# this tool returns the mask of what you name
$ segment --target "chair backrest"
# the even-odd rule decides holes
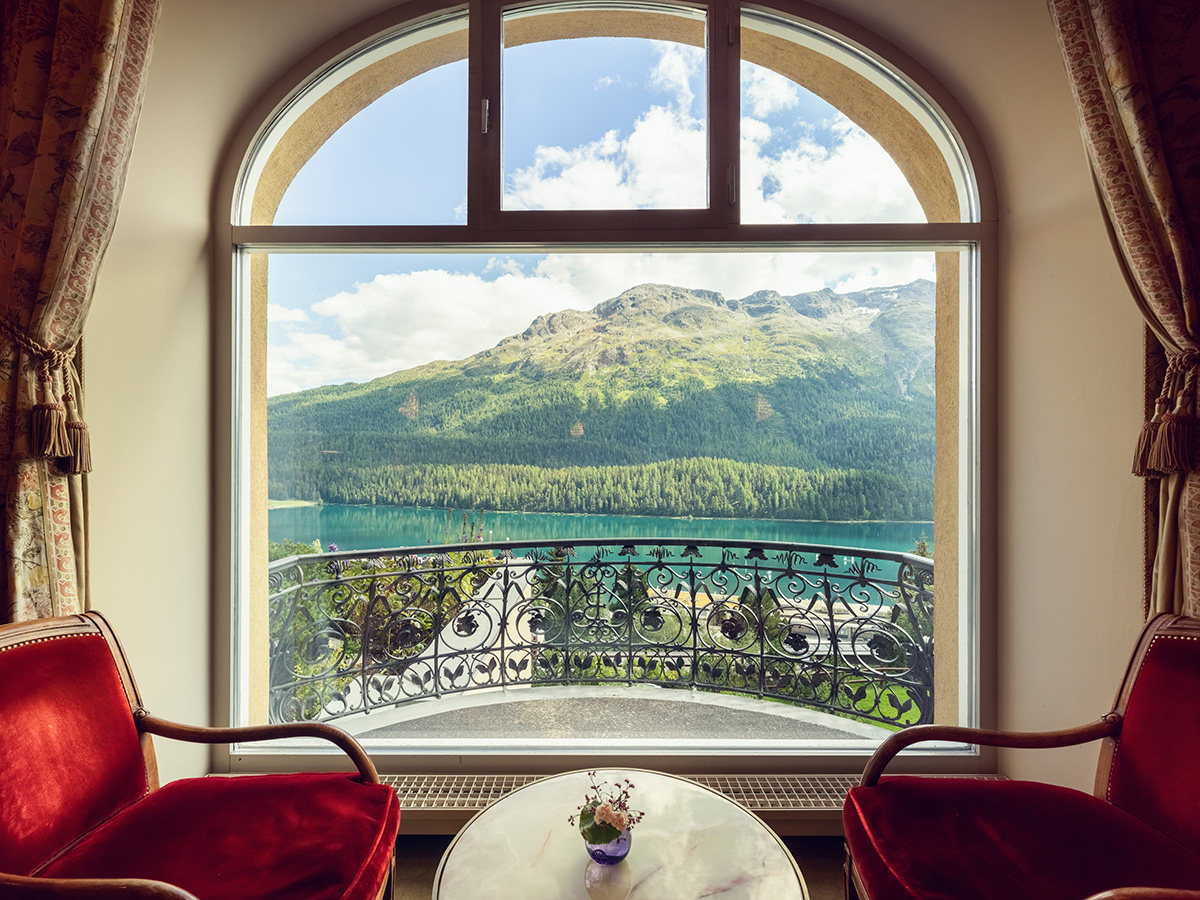
[[[1200,749],[1200,619],[1165,615],[1154,618],[1144,629],[1113,709],[1124,717],[1119,738],[1106,742],[1097,775],[1096,794],[1200,853],[1200,774],[1196,764]]]
[[[132,704],[141,705],[120,649],[106,622],[95,613],[0,627],[0,872],[29,876],[73,840],[157,786],[151,750],[144,750],[132,713]]]

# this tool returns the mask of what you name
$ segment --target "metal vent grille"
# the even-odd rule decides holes
[[[841,811],[847,791],[859,782],[859,775],[691,775],[688,779],[718,792],[755,813],[785,812],[834,813]],[[540,775],[396,775],[380,777],[382,781],[397,790],[402,810],[453,811],[473,812],[481,810],[510,791],[540,779]],[[991,779],[1004,778],[998,774],[972,777]]]
[[[413,775],[391,776],[384,775],[379,779],[396,790],[402,810],[471,811],[481,810],[511,791],[537,780],[543,776],[529,775]]]
[[[764,775],[697,775],[690,779],[722,794],[747,809],[754,811],[830,811],[837,812],[841,810],[848,790],[858,783],[859,775],[821,775],[799,776]]]

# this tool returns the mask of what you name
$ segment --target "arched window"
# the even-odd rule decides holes
[[[217,257],[231,287],[231,720],[337,719],[387,757],[391,725],[404,721],[405,745],[437,754],[588,746],[567,732],[428,731],[412,723],[456,711],[480,723],[492,702],[643,703],[641,730],[621,742],[622,752],[867,752],[888,730],[922,721],[978,724],[984,696],[979,663],[982,411],[980,313],[996,226],[980,151],[962,114],[917,64],[856,26],[798,1],[511,3],[473,0],[464,8],[411,3],[344,36],[296,68],[263,102],[237,139],[218,204]],[[675,702],[678,686],[718,709],[733,731],[659,729],[654,704]],[[767,726],[784,709],[812,738],[778,741]]]

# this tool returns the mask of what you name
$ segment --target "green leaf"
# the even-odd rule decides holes
[[[601,844],[611,842],[620,836],[621,832],[610,824],[597,822],[594,817],[594,806],[584,806],[579,815],[579,830],[585,841],[595,844]]]

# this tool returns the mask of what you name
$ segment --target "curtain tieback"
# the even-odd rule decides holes
[[[57,459],[59,467],[65,474],[81,474],[91,471],[90,437],[87,426],[80,416],[76,399],[67,381],[67,371],[74,371],[73,359],[76,344],[65,351],[49,348],[30,337],[14,316],[0,317],[0,329],[10,340],[37,361],[38,401],[31,410],[29,437],[31,458]]]
[[[1153,417],[1144,424],[1138,443],[1133,470],[1136,475],[1153,477],[1166,474],[1191,472],[1197,468],[1197,442],[1200,437],[1200,421],[1196,416],[1196,396],[1197,374],[1200,369],[1200,353],[1188,351],[1170,355],[1161,393],[1156,400],[1156,408]]]

